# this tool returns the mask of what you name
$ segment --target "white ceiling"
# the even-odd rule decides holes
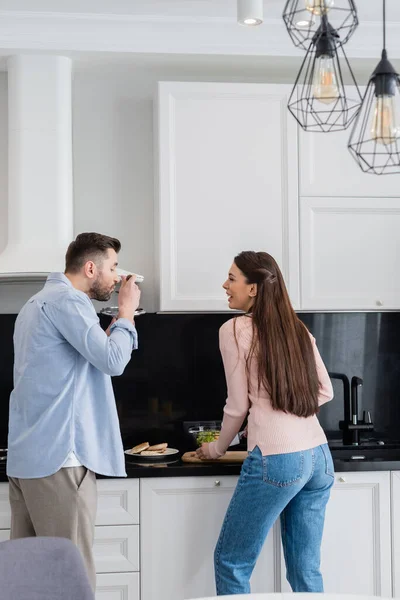
[[[0,0],[0,57],[22,52],[44,52],[57,53],[91,60],[106,59],[109,53],[117,60],[126,60],[126,56],[149,55],[209,56],[218,62],[229,55],[235,59],[248,57],[248,64],[257,57],[290,57],[294,60],[299,60],[303,53],[293,46],[285,29],[281,14],[286,0],[264,0],[264,23],[259,27],[240,27],[236,21],[237,0]],[[382,0],[356,0],[359,15],[360,25],[346,46],[346,53],[350,58],[378,62],[382,47]],[[386,0],[388,25],[387,36],[389,58],[395,61],[400,59],[400,0]]]
[[[119,14],[136,15],[205,18],[221,18],[236,19],[236,0],[0,0],[0,11],[54,12],[65,13],[104,14]],[[380,21],[382,14],[382,0],[355,0],[361,21]],[[285,3],[284,0],[264,0],[264,16],[272,19],[280,17]],[[387,0],[387,18],[389,22],[400,22],[400,0]]]

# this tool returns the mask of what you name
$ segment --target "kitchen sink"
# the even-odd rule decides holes
[[[339,450],[335,449],[331,449],[332,457],[336,460],[350,460],[354,462],[371,461],[400,461],[400,449],[385,449],[377,448],[373,449],[357,448],[347,448]]]
[[[342,460],[358,462],[367,461],[400,461],[400,440],[368,439],[361,441],[359,445],[350,446],[344,445],[341,439],[330,439],[328,442],[332,455],[335,460]]]

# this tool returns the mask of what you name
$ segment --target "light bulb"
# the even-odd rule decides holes
[[[320,15],[328,12],[334,5],[334,0],[305,0],[305,6],[308,11],[315,15],[320,16]]]
[[[313,95],[316,99],[325,104],[330,104],[336,101],[339,96],[339,91],[332,57],[325,55],[321,55],[316,61],[313,79],[313,84],[312,89]]]
[[[244,22],[245,25],[257,25],[261,23],[261,21],[253,18],[247,18],[249,19],[245,19]]]
[[[396,118],[395,97],[392,95],[381,95],[376,98],[375,108],[373,116],[371,132],[372,139],[381,144],[390,144],[398,138],[400,133],[396,122]]]
[[[308,29],[312,27],[315,23],[315,15],[311,14],[308,19],[302,19],[296,22],[296,27],[300,29]]]

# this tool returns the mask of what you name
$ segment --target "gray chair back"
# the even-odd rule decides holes
[[[91,588],[81,555],[77,547],[69,540],[62,538],[40,537],[34,537],[8,541],[0,543],[0,600],[94,600],[94,594]]]

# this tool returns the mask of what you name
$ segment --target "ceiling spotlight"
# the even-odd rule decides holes
[[[260,25],[263,21],[263,0],[237,0],[237,19],[238,23],[242,25],[253,26]]]
[[[296,27],[299,29],[305,29],[310,28],[314,25],[316,20],[314,15],[310,13],[310,16],[306,19],[300,19],[300,20],[296,22]]]

